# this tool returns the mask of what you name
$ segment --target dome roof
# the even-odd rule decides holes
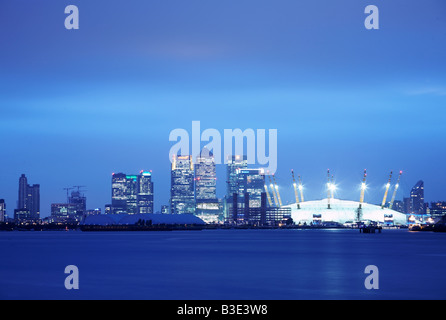
[[[292,209],[292,218],[296,224],[300,222],[310,224],[313,220],[315,215],[322,221],[332,221],[340,223],[344,223],[349,221],[356,222],[357,214],[357,210],[359,207],[359,202],[346,200],[334,199],[330,199],[330,209],[328,209],[328,199],[323,199],[321,200],[300,202],[300,209],[298,209],[296,203],[284,206]],[[398,224],[405,225],[407,220],[405,214],[386,208],[383,209],[379,206],[366,203],[362,203],[362,220],[368,220],[385,223],[393,221],[394,224]]]
[[[199,218],[191,214],[103,214],[99,215],[90,215],[86,217],[82,224],[87,225],[131,225],[136,224],[139,220],[143,220],[147,221],[151,220],[153,225],[160,224],[189,224],[204,225],[205,223]]]

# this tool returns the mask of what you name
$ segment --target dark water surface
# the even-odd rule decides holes
[[[361,234],[356,230],[206,230],[201,231],[145,232],[82,232],[78,231],[58,232],[0,232],[1,255],[0,264],[0,299],[201,299],[279,299],[283,300],[306,299],[446,299],[446,233],[412,232],[405,230],[385,230],[380,234]],[[379,290],[367,290],[363,284],[367,276],[363,271],[367,265],[376,265],[379,270]],[[79,270],[79,290],[66,290],[64,284],[67,275],[63,272],[67,265],[76,265]]]

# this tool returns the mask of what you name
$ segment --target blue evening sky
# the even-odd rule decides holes
[[[170,185],[169,132],[177,127],[191,131],[192,120],[201,121],[201,128],[230,129],[278,129],[278,170],[275,174],[285,203],[293,200],[290,169],[302,175],[306,189],[306,199],[319,199],[325,196],[324,186],[327,168],[331,169],[339,186],[339,198],[358,200],[363,169],[367,168],[370,187],[366,196],[366,202],[379,203],[390,171],[404,171],[398,199],[408,195],[411,187],[420,179],[424,180],[427,201],[446,200],[445,170],[446,68],[446,2],[442,0],[405,1],[399,0],[245,0],[211,1],[197,0],[63,1],[1,0],[0,5],[0,198],[6,199],[9,216],[16,206],[19,175],[25,172],[30,183],[41,183],[41,216],[49,216],[51,203],[65,202],[65,186],[87,185],[87,208],[103,207],[111,201],[111,172],[138,173],[141,169],[152,170],[155,187],[155,210],[168,203]],[[80,30],[65,30],[65,7],[71,4],[77,5],[80,12]],[[364,8],[371,4],[378,6],[380,13],[380,30],[366,30]],[[223,197],[225,190],[225,166],[219,165],[218,195]]]

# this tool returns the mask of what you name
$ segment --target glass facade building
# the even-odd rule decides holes
[[[424,195],[424,182],[421,180],[417,182],[417,184],[411,189],[410,196],[410,213],[413,214],[425,214]]]
[[[5,220],[6,211],[6,207],[5,200],[4,199],[0,199],[0,222],[4,222]]]
[[[171,187],[170,208],[171,214],[195,214],[194,166],[191,155],[181,156],[174,155],[172,160],[171,175]]]
[[[218,215],[220,212],[220,206],[216,192],[216,183],[217,181],[215,159],[212,153],[211,153],[205,148],[197,158],[195,165],[195,193],[196,209],[195,213],[198,215],[203,214],[209,214]]]
[[[122,173],[114,173],[112,176],[112,195],[111,214],[128,214],[149,213],[153,213],[154,200],[152,176],[152,173],[147,171],[141,171],[139,175],[129,175]]]

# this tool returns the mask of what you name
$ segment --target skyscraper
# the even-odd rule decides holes
[[[180,156],[174,155],[172,160],[171,175],[171,190],[170,209],[172,214],[191,214],[195,213],[194,177],[194,167],[192,159],[192,156]]]
[[[0,222],[4,222],[5,220],[6,211],[6,207],[5,200],[4,199],[0,199]]]
[[[20,216],[22,220],[36,220],[40,219],[40,184],[29,185],[26,177],[23,173],[19,179],[18,205],[17,212],[20,212]]]
[[[216,172],[215,159],[212,153],[210,153],[208,149],[204,148],[198,157],[195,166],[195,192],[196,210],[196,214],[218,214],[220,209],[220,204],[219,204],[216,192]]]
[[[141,171],[138,177],[137,203],[138,213],[154,213],[154,194],[152,178],[152,173],[149,171]]]
[[[264,191],[265,177],[263,169],[237,169],[237,185],[238,199],[241,204],[242,202],[244,206],[248,206],[252,208],[259,207],[261,206],[261,196]],[[249,199],[245,198],[249,197]]]
[[[86,214],[86,197],[81,193],[79,189],[76,191],[72,191],[68,202],[69,205],[74,208],[74,214],[78,216],[82,216],[82,215]]]
[[[417,184],[411,189],[410,196],[410,213],[413,214],[424,214],[425,212],[424,199],[424,182],[421,180],[417,182]]]
[[[112,196],[111,213],[116,214],[125,213],[129,214],[146,213],[153,213],[153,207],[154,203],[152,175],[151,172],[145,171],[141,171],[139,175],[129,175],[122,173],[117,173],[112,175]]]
[[[247,156],[236,155],[235,156],[231,156],[227,160],[227,197],[232,197],[233,194],[238,192],[237,169],[246,169],[247,167]]]
[[[112,207],[111,213],[114,214],[126,213],[127,211],[126,183],[127,181],[126,174],[122,173],[113,173],[112,176]]]

